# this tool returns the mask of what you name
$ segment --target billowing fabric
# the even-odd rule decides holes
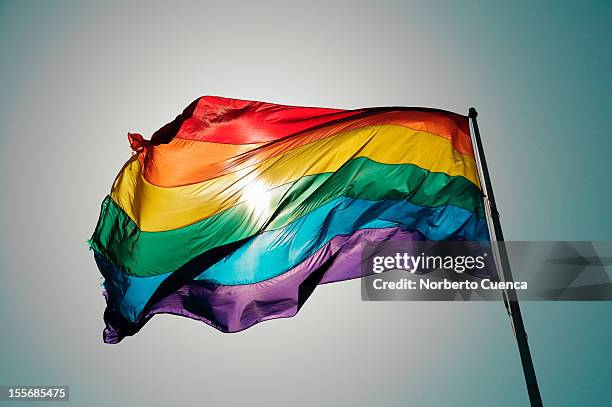
[[[360,244],[365,241],[410,240],[489,240],[482,199],[470,137],[467,117],[444,111],[401,107],[346,110],[288,106],[207,96],[197,99],[175,119],[146,140],[137,134],[128,134],[135,155],[123,166],[102,206],[100,218],[90,244],[103,277],[106,301],[104,341],[112,344],[138,331],[155,313],[170,313],[200,320],[224,332],[238,332],[260,321],[294,315],[318,284],[361,277]]]

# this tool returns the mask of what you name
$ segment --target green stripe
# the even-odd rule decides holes
[[[474,212],[480,218],[484,217],[483,203],[480,191],[474,184],[462,177],[430,172],[412,164],[382,164],[363,157],[349,161],[334,173],[326,173],[307,176],[268,191],[269,212],[262,215],[259,209],[254,209],[247,203],[242,203],[186,227],[162,232],[141,232],[136,225],[109,196],[104,200],[98,224],[90,245],[128,273],[137,276],[154,275],[174,271],[192,258],[212,248],[248,237],[265,230],[278,229],[317,208],[341,196],[375,201],[387,199],[401,200],[406,199],[415,205],[433,207],[452,205]]]

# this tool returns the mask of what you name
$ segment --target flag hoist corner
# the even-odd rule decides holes
[[[294,316],[317,285],[362,276],[360,245],[363,241],[485,240],[489,238],[483,202],[469,130],[468,117],[435,109],[393,107],[347,110],[291,106],[206,96],[194,100],[174,121],[161,128],[148,140],[137,134],[127,135],[135,154],[123,166],[102,205],[100,217],[90,243],[97,264],[103,276],[106,301],[104,341],[113,344],[138,331],[154,314],[167,313],[191,317],[224,332],[237,332],[265,320]]]

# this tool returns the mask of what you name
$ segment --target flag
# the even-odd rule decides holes
[[[237,332],[265,320],[294,316],[317,285],[362,277],[360,244],[365,241],[488,240],[481,190],[469,131],[468,117],[441,110],[418,108],[390,107],[349,110],[289,106],[260,102],[205,96],[195,101],[174,120],[160,129],[148,140],[137,134],[127,134],[134,153],[120,171],[102,205],[100,217],[89,243],[102,276],[106,301],[104,341],[112,344],[136,332],[155,314],[168,313],[200,320],[223,332]]]

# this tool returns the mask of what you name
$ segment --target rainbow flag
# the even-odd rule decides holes
[[[99,221],[90,242],[98,266],[103,276],[106,301],[104,341],[112,344],[136,332],[155,314],[168,313],[198,319],[224,332],[236,332],[268,319],[294,316],[317,285],[361,277],[360,243],[367,241],[406,240],[489,240],[467,117],[434,109],[392,107],[349,110],[291,106],[206,96],[196,100],[172,122],[161,128],[148,140],[137,134],[127,135],[135,153],[122,168],[102,206]]]

